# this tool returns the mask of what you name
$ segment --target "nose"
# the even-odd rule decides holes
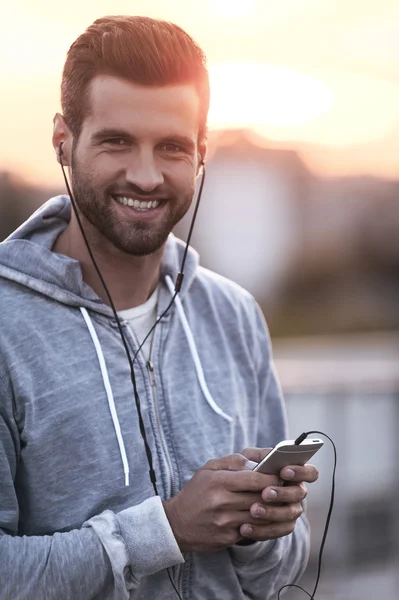
[[[156,159],[156,157],[150,149],[142,150],[137,152],[130,162],[127,170],[126,177],[128,182],[138,187],[145,192],[151,192],[164,182],[164,177],[160,166]]]

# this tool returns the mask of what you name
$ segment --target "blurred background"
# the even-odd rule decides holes
[[[207,52],[211,82],[208,175],[193,242],[204,265],[234,280],[250,290],[261,305],[270,328],[277,365],[286,399],[292,437],[309,430],[323,430],[336,441],[338,458],[336,502],[326,547],[318,599],[366,600],[398,598],[399,521],[397,507],[399,487],[398,451],[399,395],[399,5],[398,0],[170,0],[111,0],[72,0],[62,5],[44,0],[17,0],[2,9],[0,44],[0,240],[4,238],[50,196],[64,192],[63,180],[51,146],[52,117],[59,109],[59,89],[62,66],[70,44],[95,18],[108,14],[141,14],[173,21],[185,28]],[[313,589],[317,557],[329,502],[333,451],[327,442],[314,461],[320,469],[320,479],[310,490],[308,511],[313,530],[311,561],[303,582],[308,592]],[[175,232],[184,239],[187,229],[188,215]],[[292,589],[286,597],[301,600],[304,594]]]

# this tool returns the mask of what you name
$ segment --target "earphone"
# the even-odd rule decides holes
[[[153,467],[152,454],[147,439],[141,412],[140,399],[138,394],[134,372],[134,361],[144,343],[162,318],[168,312],[181,288],[184,276],[184,266],[192,233],[200,202],[206,174],[204,160],[201,164],[203,171],[200,185],[181,264],[180,270],[176,278],[174,295],[166,309],[153,325],[132,359],[122,327],[109,291],[98,267],[83,228],[76,204],[71,191],[62,160],[62,151],[63,141],[59,146],[58,154],[65,182],[79,227],[91,259],[105,291],[113,312],[130,366],[130,370],[140,429],[144,444],[149,468],[150,479],[155,493],[158,496],[155,471]],[[302,434],[294,441],[297,445],[309,435],[317,433],[326,436],[331,442],[334,449],[334,462],[331,497],[327,518],[319,553],[318,568],[316,583],[312,595],[296,584],[285,584],[278,592],[278,600],[283,589],[290,587],[295,587],[303,591],[313,600],[317,589],[320,577],[322,556],[328,530],[334,502],[335,484],[335,474],[337,459],[335,446],[332,440],[324,432],[311,431]],[[169,569],[167,569],[168,576],[179,599],[182,600],[170,573]]]
[[[181,263],[180,270],[176,278],[174,294],[169,304],[162,314],[158,317],[154,324],[140,345],[132,359],[117,311],[109,291],[95,259],[83,227],[76,203],[71,191],[67,176],[66,176],[62,159],[63,149],[63,141],[58,146],[58,155],[65,183],[78,224],[80,230],[91,260],[106,294],[114,315],[130,368],[130,373],[134,394],[139,423],[140,432],[143,440],[149,469],[150,480],[156,496],[158,495],[156,474],[153,465],[152,453],[148,442],[141,410],[141,403],[137,388],[136,380],[134,372],[134,362],[143,345],[152,332],[171,307],[182,286],[184,275],[184,268],[191,238],[201,198],[206,174],[205,163],[203,159],[200,164],[202,168],[202,176],[188,235]],[[169,569],[167,569],[168,576],[173,587],[179,599],[182,600],[179,592],[173,580]]]

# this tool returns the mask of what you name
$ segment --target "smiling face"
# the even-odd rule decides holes
[[[78,140],[70,138],[71,152],[70,161],[73,193],[80,211],[99,233],[121,251],[136,256],[149,255],[162,247],[172,229],[188,210],[193,197],[200,161],[198,146],[199,98],[193,85],[174,85],[158,87],[141,86],[116,77],[103,75],[93,78],[90,87],[90,112],[83,122]]]

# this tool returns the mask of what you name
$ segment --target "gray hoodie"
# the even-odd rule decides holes
[[[294,533],[278,540],[233,547],[218,552],[181,554],[163,509],[162,500],[174,495],[206,461],[253,446],[268,447],[287,437],[284,407],[272,360],[269,337],[262,316],[252,297],[237,285],[198,266],[198,255],[190,248],[180,297],[155,329],[153,352],[154,373],[150,373],[141,354],[136,358],[135,371],[145,427],[154,460],[160,496],[154,496],[134,401],[129,366],[112,312],[83,280],[78,261],[50,251],[57,237],[69,223],[71,206],[68,196],[52,198],[0,246],[0,600],[178,599],[166,573],[168,567],[184,600],[275,599],[280,586],[296,581],[307,563],[309,537],[306,517],[299,518]],[[165,249],[158,309],[160,314],[170,301],[184,246],[171,234]],[[122,324],[132,355],[139,345],[127,324]]]

